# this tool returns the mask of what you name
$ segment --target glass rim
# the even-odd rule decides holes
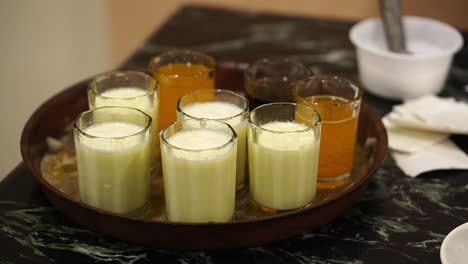
[[[146,133],[150,128],[152,123],[152,118],[141,110],[135,108],[118,106],[103,106],[105,107],[101,107],[93,109],[88,110],[80,113],[75,120],[73,124],[73,128],[75,132],[76,131],[80,134],[85,136],[89,138],[112,139],[123,139],[135,136]],[[136,111],[141,113],[139,114],[143,114],[146,119],[146,123],[144,127],[139,131],[135,133],[128,135],[116,137],[97,136],[86,133],[83,129],[78,126],[78,121],[83,117],[94,112],[102,111],[107,110],[112,108],[113,109],[123,109],[126,111],[130,110],[131,111]],[[124,122],[127,123],[132,123],[130,122]],[[107,122],[102,122],[105,123]]]
[[[303,80],[299,81],[293,89],[293,96],[296,100],[298,99],[302,102],[312,103],[314,106],[319,104],[315,102],[312,102],[305,97],[298,94],[298,90],[300,86],[305,86],[307,82],[315,80],[322,81],[328,81],[336,79],[341,82],[346,82],[350,88],[354,90],[355,92],[352,99],[344,98],[350,102],[335,102],[331,105],[340,106],[345,106],[354,104],[358,103],[362,100],[363,94],[363,89],[352,81],[346,78],[335,75],[314,75],[307,79],[308,80]],[[312,95],[307,97],[322,96],[337,96],[333,94],[318,94],[316,95]]]
[[[97,97],[108,99],[119,100],[131,100],[144,97],[149,95],[153,95],[157,91],[159,86],[159,82],[146,73],[137,71],[109,71],[96,75],[93,79],[88,86],[88,92],[91,93]],[[154,82],[154,85],[145,88],[146,93],[137,96],[127,97],[121,98],[123,97],[114,97],[102,95],[102,93],[97,92],[96,89],[101,78],[107,78],[113,75],[119,75],[117,74],[127,75],[131,74],[132,75],[136,75],[150,80]],[[131,86],[127,86],[130,87],[140,88],[142,87]],[[111,88],[108,90],[114,89],[119,87]],[[125,88],[124,86],[120,88]]]
[[[172,123],[168,126],[163,129],[160,133],[161,142],[165,145],[175,149],[187,152],[191,152],[195,153],[205,151],[222,149],[226,147],[237,139],[237,134],[232,126],[224,122],[218,121],[219,120],[201,119],[189,119],[191,120],[186,120],[176,121]],[[175,126],[177,124],[191,122],[189,121],[204,122],[215,122],[220,124],[224,126],[227,126],[232,133],[232,135],[228,141],[219,146],[214,147],[210,148],[198,149],[188,149],[176,146],[168,142],[168,138],[166,138],[165,134],[167,130],[171,127]],[[193,128],[196,129],[204,129],[202,128]],[[211,129],[214,130],[221,130],[219,129]],[[210,129],[212,128],[207,128]]]
[[[314,129],[322,123],[321,117],[317,111],[310,107],[290,102],[273,102],[275,103],[270,103],[261,105],[251,111],[248,117],[248,121],[250,125],[258,129],[269,132],[278,134],[295,133],[300,133],[307,132]],[[296,130],[290,131],[280,131],[268,129],[262,127],[252,121],[252,115],[259,109],[266,107],[272,106],[273,105],[289,105],[302,108],[307,109],[312,111],[316,117],[316,119],[311,126],[307,126],[307,128],[303,129]]]
[[[163,58],[168,56],[181,55],[194,55],[202,58],[207,59],[210,65],[206,65],[202,64],[200,65],[208,66],[206,70],[201,70],[194,73],[186,74],[169,74],[163,73],[164,77],[172,78],[187,77],[198,77],[210,72],[213,71],[216,66],[216,60],[211,56],[201,52],[190,50],[183,49],[179,50],[171,50],[163,52],[158,55],[153,57],[150,59],[149,68],[152,73],[160,72],[158,69],[163,66],[168,65],[175,64],[171,62],[167,63],[157,66],[156,60],[159,60]]]
[[[271,57],[269,58],[264,58],[256,60],[249,64],[249,65],[245,71],[245,75],[248,80],[255,82],[275,82],[279,80],[284,83],[296,83],[303,80],[310,78],[313,74],[312,70],[299,60],[287,57]],[[271,78],[259,78],[255,77],[255,73],[254,68],[258,66],[265,63],[280,63],[282,62],[290,63],[292,65],[299,66],[305,70],[307,76],[298,80],[286,80],[278,79],[278,80]]]
[[[242,116],[244,113],[248,113],[249,111],[249,103],[247,99],[243,96],[233,91],[222,89],[205,89],[201,90],[196,90],[190,93],[184,95],[180,97],[177,101],[177,105],[176,110],[191,119],[202,119],[220,121],[225,121],[238,117]],[[244,107],[238,114],[223,118],[208,118],[192,116],[192,115],[186,113],[180,106],[181,101],[185,98],[191,95],[202,93],[206,93],[205,92],[221,93],[229,94],[236,97],[241,99],[244,103]],[[218,101],[208,101],[211,102],[220,102]]]

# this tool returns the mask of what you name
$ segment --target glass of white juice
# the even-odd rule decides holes
[[[167,127],[160,133],[164,188],[167,217],[169,221],[186,222],[225,222],[230,220],[234,212],[236,183],[236,163],[237,137],[235,132],[230,125],[219,121],[190,119],[190,120],[178,121]]]
[[[272,103],[257,107],[249,114],[248,148],[250,179],[250,191],[255,205],[263,209],[277,211],[297,209],[303,207],[312,202],[315,196],[316,191],[320,138],[321,121],[317,112],[311,108],[290,103]]]
[[[247,99],[243,96],[234,92],[226,90],[197,90],[181,97],[177,104],[177,112],[178,120],[195,119],[206,119],[215,120],[227,123],[233,127],[237,135],[237,162],[236,183],[237,189],[243,188],[246,181],[246,138],[247,118],[249,111],[249,105]]]
[[[93,109],[106,106],[120,106],[134,108],[138,109],[144,112],[152,118],[152,132],[154,139],[151,147],[155,157],[159,157],[158,136],[159,92],[158,83],[150,76],[141,72],[129,71],[113,71],[115,72],[104,73],[97,76],[92,80],[88,88],[88,98],[89,108]]]
[[[152,117],[139,110],[133,108],[119,107],[103,107],[84,112],[79,115],[74,124],[74,137],[78,169],[80,197],[83,202],[100,209],[120,214],[128,214],[144,208],[147,203],[149,195],[151,159],[150,151],[152,139],[151,132]]]

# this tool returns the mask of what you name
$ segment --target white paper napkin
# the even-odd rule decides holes
[[[428,147],[422,151],[411,153],[405,153],[396,151],[390,152],[397,164],[408,176],[415,177],[422,173],[435,170],[446,169],[468,169],[468,156],[450,140],[448,139]]]
[[[405,153],[414,153],[423,150],[428,147],[436,143],[448,138],[450,134],[446,133],[438,132],[434,132],[416,129],[411,129],[403,127],[397,125],[386,116],[383,118],[383,122],[387,130],[389,148],[393,150]]]
[[[388,119],[392,121],[396,125],[409,128],[455,134],[463,134],[468,135],[468,105],[464,103],[455,101],[453,98],[444,98],[428,95],[414,100],[408,101],[401,105],[395,106],[392,112],[388,115]]]
[[[443,98],[432,96],[425,96],[405,103],[400,105],[394,106],[393,111],[384,117],[383,121],[388,133],[389,146],[391,153],[397,164],[408,176],[414,177],[424,172],[443,169],[468,169],[468,155],[455,144],[448,139],[451,133],[464,134],[468,134],[468,105],[456,101],[452,98]]]

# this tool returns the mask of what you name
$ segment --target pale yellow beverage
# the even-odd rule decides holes
[[[89,103],[91,109],[107,106],[118,106],[129,107],[138,109],[142,111],[148,115],[153,118],[152,127],[152,133],[155,138],[157,143],[158,124],[159,106],[159,101],[157,97],[157,93],[148,94],[148,90],[136,87],[117,87],[103,91],[99,94],[93,96],[89,95]]]
[[[234,212],[236,181],[236,148],[235,135],[230,135],[221,130],[206,128],[196,128],[179,131],[165,139],[161,139],[161,150],[166,207],[168,220],[182,222],[225,222],[230,220]]]
[[[144,89],[136,87],[118,87],[103,91],[94,100],[94,108],[106,106],[119,106],[130,107],[138,109],[144,112],[155,120],[157,120],[158,114],[158,103],[157,96],[147,97],[148,91]]]
[[[256,133],[252,127],[249,130],[248,137],[250,180],[250,190],[254,201],[262,206],[272,209],[279,210],[288,210],[302,207],[310,203],[313,199],[316,192],[317,174],[319,151],[319,140],[316,138],[314,130],[310,130],[309,127],[301,123],[281,121],[275,121],[260,125],[261,132]]]
[[[81,200],[85,203],[98,208],[115,213],[124,214],[132,212],[145,206],[149,195],[150,157],[151,138],[149,134],[143,135],[144,127],[130,122],[105,122],[91,125],[83,129],[85,136],[75,134],[75,144],[78,167],[79,188]]]
[[[194,103],[190,104],[183,107],[183,114],[179,113],[178,118],[180,119],[193,117],[217,120],[227,123],[233,127],[237,135],[237,163],[236,182],[236,186],[240,186],[244,184],[246,172],[246,140],[247,120],[242,114],[244,110],[240,107],[231,103],[218,101],[210,101],[212,102]]]
[[[104,73],[96,76],[89,85],[88,90],[88,103],[91,110],[98,108],[110,106],[135,108],[143,112],[152,118],[152,125],[151,130],[153,141],[151,144],[151,156],[153,160],[152,168],[159,172],[160,166],[159,158],[158,131],[159,107],[159,87],[157,82],[150,76],[142,72],[130,71],[114,71],[112,72]],[[138,118],[130,114],[127,118]],[[127,120],[133,123],[131,119]]]

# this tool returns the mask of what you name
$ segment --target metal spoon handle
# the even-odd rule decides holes
[[[403,28],[400,11],[400,0],[380,0],[380,4],[381,14],[383,21],[384,29],[388,47],[391,51],[396,52],[403,53],[407,53]]]

